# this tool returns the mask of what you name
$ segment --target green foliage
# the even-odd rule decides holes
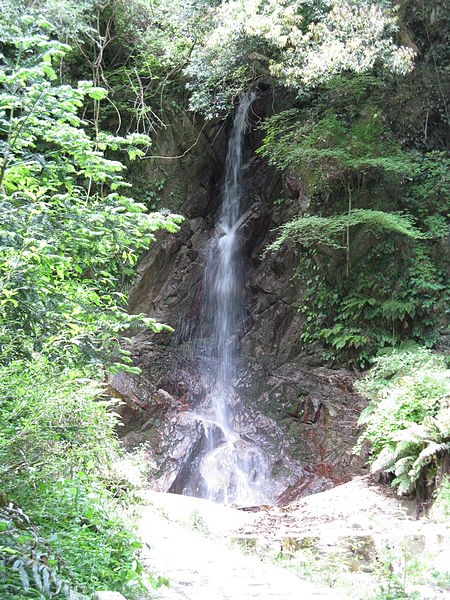
[[[120,456],[115,430],[116,420],[99,379],[106,369],[135,371],[127,352],[120,347],[121,333],[131,327],[149,327],[156,332],[166,327],[143,315],[128,316],[125,309],[125,291],[140,253],[147,248],[157,230],[177,231],[181,217],[148,212],[145,206],[123,192],[130,186],[124,178],[125,166],[112,158],[113,151],[125,154],[130,161],[142,157],[151,140],[140,132],[117,137],[101,129],[98,110],[107,97],[107,90],[86,80],[74,86],[58,82],[57,71],[70,48],[46,35],[54,26],[35,14],[29,17],[22,2],[15,2],[0,17],[0,31],[4,63],[0,72],[0,337],[0,474],[2,485],[0,500],[0,533],[7,532],[0,548],[0,596],[10,598],[90,597],[95,589],[117,589],[132,596],[144,589],[137,541],[126,509],[129,484],[119,485],[113,464]],[[92,125],[80,116],[88,99],[94,100],[94,120]]]
[[[416,167],[416,176],[409,189],[410,198],[416,213],[428,224],[430,229],[436,237],[444,237],[447,232],[446,226],[442,219],[447,215],[450,208],[450,160],[445,152],[431,151],[424,155],[422,159]]]
[[[299,335],[305,346],[314,342],[320,342],[325,348],[325,358],[336,358],[356,363],[363,367],[370,363],[371,358],[380,348],[396,345],[411,338],[431,344],[436,338],[437,320],[444,314],[446,306],[445,269],[437,269],[427,242],[423,242],[415,248],[412,255],[404,253],[402,238],[392,236],[388,241],[382,238],[357,261],[354,257],[352,268],[348,276],[341,276],[343,264],[339,261],[342,251],[334,250],[329,254],[321,254],[319,249],[303,249],[299,251],[295,282],[303,292],[299,302],[299,312],[303,314],[305,320]],[[355,246],[360,243],[361,237],[355,236]]]
[[[11,568],[19,558],[23,562],[26,572],[37,568],[41,574],[48,568],[50,574],[49,585],[53,582],[58,587],[61,576],[64,590],[68,585],[87,594],[104,586],[119,590],[140,588],[141,567],[137,559],[140,546],[133,534],[126,513],[118,509],[117,498],[125,499],[124,492],[130,489],[130,483],[121,490],[116,487],[114,469],[120,453],[114,430],[116,417],[109,409],[111,402],[106,400],[98,383],[80,378],[79,374],[69,370],[65,373],[42,356],[38,362],[17,361],[0,369],[0,411],[2,426],[0,433],[0,472],[3,498],[7,498],[25,511],[28,520],[20,526],[24,536],[14,537],[13,553],[0,548],[0,553]],[[39,556],[33,548],[47,545],[45,566],[39,565]],[[14,589],[11,572],[7,567],[6,590]],[[30,577],[30,595],[36,587]]]
[[[141,198],[143,202],[147,206],[152,210],[156,210],[160,196],[163,190],[167,180],[167,176],[164,172],[159,179],[155,179],[149,182],[143,177],[141,183]]]
[[[0,26],[1,37],[3,41],[12,34],[12,25],[21,19],[26,19],[29,25],[35,22],[45,23],[45,28],[49,35],[67,43],[76,43],[84,36],[92,36],[94,32],[93,22],[94,9],[96,4],[95,0],[79,0],[75,2],[71,0],[49,0],[37,2],[29,2],[25,0],[0,0],[1,13]]]
[[[182,7],[186,9],[188,2],[174,2],[139,0],[128,1],[116,0],[112,11],[107,8],[100,10],[100,19],[106,22],[98,35],[103,41],[106,50],[102,55],[101,77],[111,92],[108,101],[102,112],[102,119],[106,122],[116,121],[118,130],[137,131],[146,134],[167,126],[166,109],[179,111],[185,104],[185,83],[181,70],[192,48],[192,41],[190,37],[195,31],[190,26],[200,26],[202,10],[199,1],[195,16],[186,14],[186,20],[182,25],[176,21]],[[86,39],[83,51],[94,55],[96,51]],[[106,40],[106,33],[111,19],[115,34]]]
[[[313,215],[297,217],[280,227],[281,232],[274,242],[266,248],[266,252],[277,251],[288,240],[307,247],[322,243],[335,248],[343,248],[342,237],[348,228],[358,226],[375,235],[384,235],[388,233],[407,236],[413,239],[422,239],[428,236],[415,227],[411,216],[366,209],[354,209],[350,214],[322,217]]]
[[[394,72],[404,73],[410,69],[413,52],[408,48],[396,46],[392,38],[396,28],[395,19],[382,2],[356,2],[344,0],[326,0],[322,2],[264,1],[259,0],[243,3],[238,0],[230,0],[221,4],[214,14],[214,26],[201,44],[194,48],[191,59],[186,69],[192,91],[191,106],[209,117],[229,106],[238,93],[246,89],[260,78],[270,75],[278,84],[293,88],[301,94],[307,87],[311,88],[343,71],[366,72],[380,65]]]
[[[103,467],[107,473],[109,463],[117,454],[118,448],[112,433],[116,419],[108,409],[108,403],[99,399],[101,387],[92,381],[79,378],[79,372],[67,370],[65,374],[44,355],[35,361],[15,361],[0,369],[0,412],[2,419],[2,429],[0,433],[0,469],[3,493],[9,495],[18,491],[25,493],[29,485],[36,486],[41,479],[56,479],[72,471],[94,469],[99,473]]]
[[[20,593],[26,598],[48,598],[53,597],[88,598],[93,590],[104,588],[119,590],[131,595],[144,589],[142,582],[142,568],[139,562],[140,543],[131,532],[131,523],[127,513],[117,510],[117,501],[110,492],[91,477],[81,473],[73,478],[62,478],[54,482],[42,480],[39,489],[40,505],[34,505],[25,496],[19,496],[27,514],[13,504],[0,509],[0,528],[6,522],[6,536],[0,548],[0,564],[3,568],[2,598],[17,598]],[[16,517],[11,527],[11,512],[22,516],[20,522]]]
[[[269,118],[262,125],[266,134],[263,144],[258,152],[269,159],[271,163],[282,169],[292,165],[303,172],[310,168],[320,166],[321,170],[326,166],[329,171],[327,178],[336,177],[336,170],[344,174],[348,171],[355,171],[362,174],[373,172],[386,172],[401,176],[411,177],[417,169],[414,159],[401,152],[400,148],[389,139],[388,132],[382,121],[382,116],[376,107],[367,105],[357,119],[350,115],[340,115],[331,108],[327,108],[318,120],[316,113],[312,115],[295,109],[284,111]],[[324,173],[320,173],[325,180]],[[344,78],[343,83],[348,84]]]
[[[148,216],[145,206],[119,192],[124,185],[122,163],[105,157],[105,150],[125,150],[131,158],[142,155],[139,146],[150,144],[146,136],[133,134],[125,138],[99,132],[94,141],[90,138],[77,114],[86,95],[104,96],[105,91],[96,89],[88,82],[80,82],[77,88],[50,83],[55,78],[51,61],[63,55],[67,47],[35,33],[15,37],[13,58],[3,73],[3,87],[0,93],[0,127],[7,140],[2,142],[3,162],[0,178],[0,243],[2,248],[0,266],[1,291],[0,340],[4,356],[25,356],[49,347],[67,360],[85,360],[86,353],[95,361],[109,357],[112,363],[124,357],[117,341],[118,330],[140,320],[128,316],[122,308],[125,299],[119,292],[130,276],[140,251],[147,247],[157,229],[176,230],[180,218],[154,213]],[[159,328],[153,321],[149,325]]]
[[[359,441],[359,446],[364,439],[371,443],[371,463],[372,471],[382,471],[396,475],[391,484],[398,488],[398,494],[412,493],[422,479],[432,485],[437,474],[438,463],[450,449],[450,406],[448,402],[450,387],[449,371],[445,368],[443,359],[422,348],[411,348],[402,350],[394,350],[375,359],[375,365],[371,371],[359,385],[359,390],[371,400],[369,406],[362,414],[359,422],[365,429]]]
[[[302,107],[280,112],[267,119],[263,126],[265,137],[259,152],[280,169],[299,180],[301,191],[309,200],[308,213],[296,216],[278,229],[278,235],[266,251],[277,252],[285,242],[294,242],[300,261],[297,276],[305,290],[298,308],[306,318],[300,336],[305,344],[318,341],[325,346],[327,357],[356,361],[363,367],[379,349],[412,337],[428,344],[433,342],[444,319],[447,291],[444,256],[440,245],[448,230],[444,215],[448,212],[448,158],[440,152],[403,151],[388,127],[384,106],[387,102],[384,78],[366,74],[347,75],[332,78],[304,100]]]
[[[123,132],[137,131],[146,134],[167,126],[165,111],[166,107],[179,109],[185,105],[185,80],[181,72],[207,15],[208,2],[135,0],[107,0],[100,3],[93,0],[50,0],[32,3],[21,0],[0,1],[6,7],[2,14],[6,16],[3,27],[7,36],[13,23],[19,21],[24,15],[32,22],[44,23],[48,34],[72,46],[72,52],[64,57],[59,72],[76,80],[92,78],[96,88],[102,86],[108,90],[108,95],[102,98],[102,110],[98,112],[95,102],[99,99],[93,98],[93,116],[98,118],[110,129]]]
[[[448,521],[450,518],[450,476],[445,474],[436,490],[434,495],[433,512],[433,517],[437,520]]]
[[[39,531],[31,522],[27,515],[19,508],[10,503],[5,507],[0,507],[0,531],[2,535],[0,549],[0,580],[2,584],[2,597],[6,600],[30,597],[38,597],[74,598],[74,600],[83,600],[87,598],[78,592],[70,586],[71,575],[61,558],[50,550],[48,540],[42,537]]]

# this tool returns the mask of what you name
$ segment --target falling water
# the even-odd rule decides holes
[[[264,477],[267,471],[265,456],[259,448],[247,440],[242,439],[234,429],[232,424],[239,404],[233,382],[236,372],[235,359],[237,352],[238,333],[243,321],[244,292],[241,256],[239,250],[239,227],[243,209],[242,194],[242,162],[243,144],[249,109],[255,97],[253,93],[242,98],[235,116],[226,159],[226,170],[221,213],[216,227],[217,235],[211,242],[205,272],[204,281],[206,301],[203,310],[209,317],[212,325],[207,345],[205,371],[209,373],[209,384],[210,392],[204,407],[196,417],[202,421],[207,440],[199,467],[203,485],[202,496],[225,503],[252,504],[267,501],[263,492]]]

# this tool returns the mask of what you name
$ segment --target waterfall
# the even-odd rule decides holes
[[[203,406],[196,416],[203,424],[207,441],[199,462],[199,469],[202,482],[200,495],[222,503],[254,504],[268,501],[263,493],[264,481],[267,471],[267,461],[262,451],[247,439],[241,438],[232,425],[239,409],[239,401],[233,383],[236,373],[235,359],[237,352],[239,332],[243,322],[244,290],[242,264],[239,248],[239,227],[243,209],[242,163],[244,137],[246,130],[249,109],[255,98],[254,92],[242,97],[234,119],[226,160],[225,178],[221,211],[216,228],[216,236],[210,242],[204,278],[205,301],[202,311],[209,324],[205,353],[205,372],[209,381],[209,393]]]
[[[209,342],[210,354],[217,354],[217,365],[213,393],[213,405],[218,423],[224,430],[228,427],[227,407],[231,400],[230,396],[233,392],[234,359],[237,349],[237,332],[243,316],[243,297],[242,264],[238,253],[239,243],[237,227],[242,210],[242,155],[244,136],[246,128],[248,112],[255,95],[251,93],[242,99],[235,116],[226,159],[225,180],[221,213],[217,227],[219,235],[216,248],[210,248],[205,274],[205,288],[209,301],[213,324]]]

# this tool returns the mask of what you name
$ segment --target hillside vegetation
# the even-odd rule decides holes
[[[386,472],[400,493],[417,494],[423,500],[437,494],[441,515],[449,514],[448,454],[450,445],[448,375],[442,355],[447,351],[449,162],[448,157],[448,15],[443,2],[427,0],[251,0],[105,0],[0,0],[0,572],[1,598],[83,598],[102,588],[122,591],[131,599],[156,582],[142,571],[132,520],[133,484],[116,467],[124,458],[116,437],[117,419],[103,385],[109,372],[136,371],[120,340],[131,331],[148,328],[156,332],[169,328],[146,315],[127,315],[126,298],[138,259],[161,229],[174,234],[182,221],[182,198],[170,203],[172,182],[154,157],[152,138],[161,139],[175,119],[225,120],[242,94],[252,89],[270,99],[269,115],[260,125],[264,137],[257,154],[280,171],[283,180],[298,180],[299,195],[284,192],[277,202],[294,206],[294,217],[278,229],[262,260],[289,244],[295,247],[299,266],[292,275],[302,281],[305,292],[297,308],[305,317],[305,327],[297,333],[303,344],[320,346],[324,362],[369,370],[359,386],[371,403],[360,419],[364,429],[361,440],[370,442],[372,470]],[[155,178],[143,178],[140,160],[153,161]],[[195,138],[184,145],[195,154]]]

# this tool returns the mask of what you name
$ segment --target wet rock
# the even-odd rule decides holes
[[[352,450],[358,436],[357,419],[364,404],[353,388],[353,376],[345,370],[317,369],[299,366],[296,362],[286,363],[277,368],[271,369],[255,360],[242,359],[239,368],[235,411],[231,425],[243,442],[260,448],[267,460],[266,494],[275,502],[284,505],[299,497],[322,491],[348,480],[354,473],[362,473],[362,459],[353,455]],[[158,345],[141,334],[132,343],[131,349],[134,362],[142,368],[142,376],[118,375],[113,381],[117,391],[133,405],[144,412],[146,417],[140,424],[140,435],[127,438],[129,443],[149,441],[153,449],[152,459],[158,466],[150,474],[156,490],[197,494],[202,488],[202,476],[193,477],[193,471],[201,469],[200,456],[206,440],[204,426],[195,415],[196,408],[205,398],[207,383],[196,359],[184,353],[184,347],[167,347]],[[221,432],[217,431],[216,442],[220,442]],[[215,435],[213,427],[209,427],[210,435]]]
[[[264,211],[261,201],[256,201],[241,217],[237,225],[237,230],[239,234],[241,242],[240,245],[240,251],[247,255],[250,254],[261,234],[264,230],[267,220],[267,216]]]
[[[353,455],[353,449],[358,436],[357,420],[365,403],[353,388],[353,377],[348,371],[319,368],[300,367],[296,362],[287,363],[276,369],[271,370],[257,362],[249,363],[238,383],[238,390],[245,403],[264,414],[266,421],[262,429],[266,429],[271,445],[267,452],[276,456],[289,471],[291,475],[290,481],[280,493],[278,501],[282,506],[298,497],[324,490],[349,480],[355,474],[363,474],[364,458]],[[277,429],[267,427],[267,422],[276,423]],[[293,469],[292,464],[297,464],[298,470]]]
[[[107,390],[110,396],[119,398],[127,404],[131,408],[136,411],[144,412],[149,415],[156,410],[157,404],[154,399],[154,395],[156,391],[155,386],[149,382],[145,382],[138,377],[124,372],[121,372],[109,378]]]
[[[170,393],[163,389],[158,389],[153,384],[141,377],[120,371],[119,373],[111,377],[108,382],[108,388],[109,394],[113,397],[118,397],[134,410],[142,412],[147,416],[157,412],[161,413],[176,408],[179,403]]]
[[[209,239],[208,231],[205,231],[205,222],[201,217],[185,222],[178,233],[169,237],[165,237],[151,246],[150,250],[141,260],[138,267],[138,278],[129,295],[129,312],[133,314],[144,313],[151,315],[158,320],[178,328],[181,322],[188,318],[193,309],[192,302],[195,298],[195,291],[202,279],[204,268],[204,251]]]
[[[166,458],[172,462],[174,467],[172,473],[176,474],[168,490],[169,492],[181,494],[185,491],[189,491],[188,487],[192,481],[195,464],[205,442],[204,429],[200,423],[191,421],[191,423],[184,423],[184,434],[179,444],[173,446]]]
[[[278,506],[286,506],[298,498],[309,495],[321,492],[332,487],[336,484],[331,477],[324,477],[314,471],[314,467],[308,466],[303,469],[302,474],[295,484],[288,487],[277,497],[276,502]]]
[[[158,389],[155,395],[159,404],[168,408],[176,408],[179,401],[176,400],[176,398],[163,389]]]
[[[160,438],[160,444],[158,448],[157,465],[153,472],[149,472],[149,481],[151,489],[158,491],[168,491],[174,493],[182,493],[191,479],[192,471],[194,467],[196,458],[199,454],[205,440],[203,426],[189,415],[182,413],[178,415],[172,415],[171,420],[167,422]]]
[[[351,453],[358,434],[356,422],[364,404],[352,387],[353,376],[345,370],[323,369],[322,350],[316,346],[304,349],[299,341],[305,318],[297,310],[305,291],[292,277],[299,260],[290,244],[262,261],[261,254],[275,236],[274,228],[307,209],[308,202],[299,180],[290,172],[282,183],[279,173],[253,153],[261,141],[261,131],[256,130],[247,136],[244,151],[244,211],[239,223],[240,249],[245,270],[245,317],[232,339],[240,339],[240,359],[236,384],[238,393],[232,403],[233,419],[232,426],[246,444],[258,446],[267,459],[268,494],[273,501],[288,502],[295,498],[329,488],[362,471],[362,460]],[[134,313],[143,312],[175,327],[175,334],[139,334],[132,339],[131,348],[134,363],[142,369],[142,377],[114,383],[116,390],[131,405],[145,412],[146,419],[137,420],[131,443],[145,438],[151,446],[158,470],[151,473],[156,489],[196,494],[202,487],[201,477],[193,478],[193,472],[200,469],[200,457],[206,436],[204,426],[191,417],[206,397],[208,380],[201,354],[206,352],[209,325],[201,310],[205,295],[203,277],[207,253],[221,231],[214,228],[220,201],[219,169],[223,168],[226,150],[225,137],[218,140],[189,174],[186,170],[184,209],[188,218],[175,236],[161,236],[139,263],[139,278],[130,293],[129,310]],[[213,124],[205,130],[207,139],[214,140],[220,129]],[[259,99],[254,107],[257,115],[264,114],[264,99]],[[128,415],[127,435],[131,434],[133,417]],[[210,357],[210,369],[214,373],[214,359]]]

